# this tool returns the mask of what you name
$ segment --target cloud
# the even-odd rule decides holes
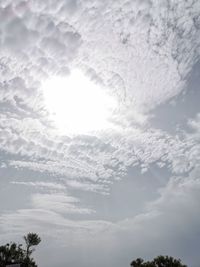
[[[138,1],[131,2],[127,1],[110,2],[102,6],[99,1],[95,1],[92,14],[87,17],[83,12],[84,20],[88,27],[81,21],[80,31],[83,39],[88,40],[82,45],[81,50],[84,56],[83,62],[94,69],[96,73],[100,73],[108,85],[115,85],[115,76],[120,77],[124,86],[117,90],[121,100],[126,95],[125,105],[127,105],[127,112],[136,109],[143,110],[147,112],[179,93],[184,87],[184,79],[199,56],[198,47],[199,42],[198,33],[198,27],[195,21],[199,8],[197,0],[192,5],[188,5],[186,1],[169,3],[160,3],[156,1],[142,1],[142,4]],[[101,17],[95,16],[99,12],[104,13],[103,22]],[[93,16],[96,18],[94,23],[89,23]],[[186,23],[180,23],[182,19]],[[89,7],[84,7],[88,11]]]
[[[91,250],[95,252],[96,245],[97,247],[110,251],[111,255],[116,254],[116,261],[122,261],[120,251],[124,249],[123,260],[130,260],[130,257],[137,257],[138,255],[146,257],[153,257],[160,253],[170,254],[176,257],[180,257],[187,262],[189,258],[193,263],[197,263],[199,259],[197,251],[199,242],[197,238],[199,231],[199,223],[198,208],[200,184],[199,175],[199,166],[186,177],[181,176],[171,177],[166,187],[161,188],[159,197],[154,201],[147,204],[146,211],[132,218],[128,218],[114,223],[108,221],[94,220],[70,220],[63,216],[63,210],[68,210],[68,204],[78,204],[77,199],[64,195],[38,194],[32,197],[34,208],[19,210],[13,213],[1,214],[1,230],[6,232],[8,231],[24,233],[25,230],[29,231],[30,228],[40,233],[47,238],[55,238],[55,242],[59,241],[60,245],[68,247],[68,243],[64,237],[72,237],[73,245],[78,249],[80,249],[82,242],[88,242],[88,249],[85,250],[86,256]],[[195,256],[191,260],[187,247],[195,245],[192,252],[196,252]],[[112,262],[113,259],[106,255],[108,262]]]
[[[32,197],[32,204],[35,209],[41,209],[54,211],[58,213],[71,214],[91,214],[89,213],[95,212],[91,209],[78,207],[77,205],[80,201],[78,199],[67,195],[63,193],[57,193],[55,194],[34,194]]]
[[[20,185],[35,187],[38,189],[45,188],[43,189],[56,190],[64,190],[66,187],[61,184],[48,182],[28,182],[16,181],[12,181],[11,184]]]
[[[191,7],[187,2],[162,4],[155,1],[114,2],[110,1],[104,5],[99,1],[85,3],[60,0],[56,2],[43,3],[39,1],[21,2],[17,4],[2,1],[1,6],[2,21],[1,26],[2,35],[1,46],[1,66],[3,73],[1,84],[2,89],[0,99],[5,106],[1,118],[1,148],[4,152],[26,157],[26,160],[20,160],[10,161],[10,165],[72,177],[85,177],[94,181],[101,179],[117,179],[125,175],[127,167],[136,165],[140,163],[146,166],[143,170],[147,170],[148,165],[156,161],[172,165],[172,170],[176,172],[186,172],[192,165],[187,166],[185,152],[191,145],[188,140],[182,141],[156,129],[148,128],[148,121],[149,111],[182,91],[186,77],[198,58],[198,20],[197,13],[199,6],[196,0]],[[81,136],[74,139],[60,137],[56,133],[45,109],[40,88],[41,81],[52,75],[64,73],[69,74],[69,70],[78,66],[95,77],[95,80],[107,86],[107,90],[119,100],[119,108],[113,119],[113,129],[100,135],[96,139],[92,136],[85,137]],[[173,149],[175,144],[178,152],[174,156]],[[73,10],[70,15],[62,10]],[[103,18],[98,16],[99,12],[103,14]],[[184,24],[182,15],[184,9]]]
[[[123,248],[123,260],[130,259],[130,255],[133,258],[140,256],[148,259],[160,254],[169,254],[180,258],[188,264],[192,262],[194,266],[198,265],[199,259],[198,249],[199,245],[199,216],[197,211],[199,203],[200,182],[199,178],[200,170],[198,166],[186,177],[181,176],[177,177],[172,177],[164,188],[160,192],[160,196],[154,201],[147,203],[146,211],[132,218],[125,219],[116,223],[118,227],[116,227],[114,231],[115,241],[118,246],[114,251],[115,255],[119,255],[122,248]],[[192,252],[187,248],[192,247]],[[120,256],[117,260],[120,261]]]
[[[163,249],[177,253],[179,249],[186,250],[180,243],[192,236],[187,244],[200,243],[195,238],[199,221],[197,212],[199,203],[200,115],[188,119],[187,126],[171,133],[152,126],[151,120],[157,107],[161,106],[187,90],[187,79],[199,57],[200,38],[199,1],[158,1],[154,0],[82,1],[69,0],[29,1],[13,1],[1,0],[0,5],[0,148],[2,155],[1,170],[3,174],[13,171],[12,184],[16,186],[29,186],[38,192],[31,195],[31,207],[1,214],[0,221],[2,236],[9,232],[16,233],[28,231],[44,232],[50,236],[74,236],[87,240],[88,233],[92,236],[90,246],[97,243],[103,249],[113,253],[114,249],[128,253],[145,251],[147,255]],[[59,134],[50,118],[45,105],[41,84],[53,76],[68,76],[72,70],[77,68],[98,84],[102,85],[102,89],[117,100],[118,105],[110,120],[112,126],[100,132],[70,137]],[[125,177],[134,168],[140,167],[141,173],[148,172],[155,165],[165,170],[170,178],[159,192],[159,197],[146,205],[146,211],[142,211],[135,217],[113,223],[108,221],[91,219],[99,212],[76,195],[96,196],[99,192],[103,196],[110,194],[112,185]],[[105,240],[111,240],[107,247],[102,245]],[[27,173],[33,174],[30,179],[26,181]],[[69,219],[73,216],[80,218],[75,220]],[[73,192],[69,197],[68,191]],[[114,253],[120,257],[121,253]]]
[[[195,166],[198,158],[193,155],[198,154],[198,139],[192,135],[185,132],[185,137],[171,135],[161,130],[151,128],[147,129],[136,128],[109,132],[104,134],[98,138],[89,137],[87,138],[81,136],[71,139],[66,139],[64,143],[61,137],[57,136],[56,142],[53,134],[47,137],[44,129],[44,133],[38,131],[30,128],[34,126],[34,122],[30,121],[25,128],[14,120],[15,124],[9,121],[10,125],[5,119],[1,121],[6,121],[6,127],[15,127],[12,131],[4,130],[5,134],[2,133],[3,148],[10,153],[19,154],[28,158],[25,160],[11,160],[8,162],[9,166],[19,169],[27,168],[37,172],[47,172],[53,175],[58,175],[66,177],[68,179],[75,179],[78,181],[71,181],[66,183],[70,185],[83,190],[89,187],[88,182],[84,186],[79,184],[79,179],[82,178],[97,183],[96,186],[103,189],[104,182],[122,178],[126,173],[128,168],[132,166],[140,165],[143,170],[148,170],[151,165],[155,163],[162,167],[166,166],[174,173],[182,173],[187,172]],[[16,132],[20,132],[20,137]],[[91,183],[91,191],[93,187]]]
[[[108,186],[107,186],[103,184],[99,184],[95,183],[93,185],[90,181],[90,183],[73,180],[66,182],[67,186],[68,186],[74,189],[86,191],[98,193],[100,192],[102,194],[109,194],[109,190]]]
[[[20,209],[13,213],[2,214],[0,226],[2,234],[10,232],[14,234],[18,233],[24,234],[24,232],[33,231],[41,233],[42,236],[51,237],[58,239],[63,235],[70,235],[74,237],[76,236],[82,240],[89,234],[91,238],[97,233],[101,233],[113,226],[111,222],[100,220],[92,220],[94,221],[87,220],[71,220],[56,212],[52,210],[46,209],[40,209],[33,208],[29,209]],[[63,241],[63,245],[67,245],[67,243]]]

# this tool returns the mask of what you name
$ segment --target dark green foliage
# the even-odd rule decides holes
[[[186,265],[182,264],[180,259],[174,259],[173,257],[165,256],[159,256],[155,258],[151,261],[148,261],[144,262],[144,260],[140,258],[136,258],[138,259],[132,261],[130,265],[132,266],[130,267],[187,267]]]
[[[16,263],[20,263],[22,267],[37,267],[36,263],[35,263],[33,258],[31,258],[31,255],[34,250],[32,247],[38,245],[41,241],[40,237],[37,234],[33,233],[28,233],[25,237],[24,235],[25,245],[26,243],[25,250],[22,246],[22,244],[11,243],[5,244],[7,245],[0,246],[0,267],[4,267],[9,264]]]

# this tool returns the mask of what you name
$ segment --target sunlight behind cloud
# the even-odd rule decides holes
[[[51,119],[60,133],[65,134],[84,134],[105,129],[110,126],[109,119],[117,104],[114,98],[109,95],[98,85],[80,71],[75,69],[69,76],[64,78],[55,76],[46,81],[42,86],[44,96],[45,106],[49,113]]]

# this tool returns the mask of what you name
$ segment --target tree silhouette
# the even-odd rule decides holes
[[[9,264],[16,263],[20,263],[22,267],[37,267],[37,266],[33,258],[31,258],[31,255],[34,250],[35,249],[31,247],[37,246],[41,241],[41,238],[35,233],[28,233],[25,237],[24,235],[25,245],[26,243],[25,250],[22,245],[23,244],[17,244],[13,242],[2,246],[0,246],[0,267],[4,267]]]
[[[37,246],[41,241],[41,238],[35,233],[28,233],[27,235],[23,237],[25,241],[26,245],[26,257],[29,257],[32,253],[34,250],[34,248],[31,249],[31,247]]]
[[[186,265],[182,264],[180,259],[176,259],[172,257],[166,256],[159,256],[155,258],[151,261],[148,261],[144,262],[144,260],[140,258],[136,258],[138,259],[132,261],[130,264],[131,267],[187,267]]]
[[[136,258],[138,259],[132,261],[130,264],[130,266],[134,267],[138,267],[143,266],[143,264],[144,260],[140,258]]]
[[[153,263],[155,267],[187,267],[186,265],[182,264],[180,259],[174,259],[173,257],[165,256],[159,256],[153,260]]]
[[[0,267],[7,265],[5,264],[17,263],[22,262],[24,257],[24,251],[21,244],[17,245],[16,243],[9,243],[3,246],[0,246]]]

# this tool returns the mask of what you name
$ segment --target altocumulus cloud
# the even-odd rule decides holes
[[[171,132],[155,126],[152,122],[152,118],[160,118],[165,125],[165,118],[156,113],[156,108],[167,105],[170,110],[171,103],[178,105],[183,98],[187,102],[188,78],[199,60],[200,50],[200,3],[196,0],[187,1],[129,0],[108,1],[92,0],[50,0],[46,1],[32,0],[18,0],[14,1],[2,0],[0,4],[0,136],[1,166],[1,201],[5,203],[0,215],[0,233],[3,240],[28,231],[36,231],[50,240],[55,239],[64,247],[68,248],[68,255],[64,250],[59,257],[61,262],[88,265],[92,264],[109,266],[127,264],[132,256],[141,256],[148,257],[165,252],[182,257],[192,266],[196,266],[199,260],[197,248],[199,245],[198,234],[199,217],[198,210],[200,187],[199,169],[200,149],[200,111],[193,117],[187,117],[185,124]],[[43,82],[54,76],[67,77],[74,68],[78,68],[117,100],[118,106],[111,118],[112,127],[93,134],[71,136],[58,134],[51,121],[45,106],[41,87]],[[113,206],[108,212],[111,217],[101,216],[99,209],[107,209],[105,203],[113,203],[113,199],[122,203],[126,193],[115,195],[115,187],[127,179],[136,180],[135,169],[140,170],[141,188],[145,187],[144,174],[155,183],[152,173],[167,176],[163,183],[154,187],[155,194],[150,201],[143,196],[145,204],[136,215],[112,219]],[[52,266],[48,259],[46,265],[43,255],[38,255],[41,265]],[[44,245],[43,250],[44,255],[53,248]],[[6,198],[11,193],[16,204]],[[132,203],[127,203],[128,210],[132,210]],[[70,247],[67,237],[73,240]],[[81,257],[77,260],[76,253],[80,253]],[[99,255],[99,249],[105,256]],[[89,258],[92,251],[93,259]],[[134,192],[132,199],[134,203]]]

